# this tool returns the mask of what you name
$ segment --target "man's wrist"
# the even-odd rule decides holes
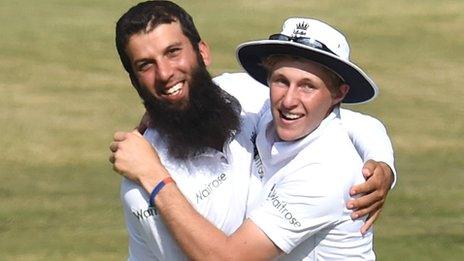
[[[175,183],[173,179],[169,176],[159,182],[154,188],[150,195],[149,202],[149,206],[154,208],[155,204],[154,202],[157,195],[164,187],[166,185],[170,183]]]
[[[150,173],[152,175],[140,177],[138,181],[141,186],[148,192],[146,193],[151,193],[157,184],[165,178],[170,176],[166,169],[163,166],[162,168],[154,169],[150,171]]]

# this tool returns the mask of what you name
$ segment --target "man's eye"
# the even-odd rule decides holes
[[[148,62],[144,62],[139,64],[138,65],[137,67],[138,71],[143,71],[147,70],[150,66],[150,63]]]
[[[169,49],[168,52],[168,56],[176,56],[180,53],[181,49],[182,48],[171,48],[173,49]]]
[[[315,89],[315,86],[313,84],[307,83],[305,83],[301,85],[300,88],[304,91],[310,92],[311,91]]]
[[[285,79],[281,78],[277,78],[272,80],[272,84],[276,86],[283,86],[287,85],[287,81]]]

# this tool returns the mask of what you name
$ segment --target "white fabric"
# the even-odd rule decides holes
[[[222,152],[212,149],[195,157],[182,162],[170,159],[167,153],[167,147],[156,131],[150,129],[144,135],[158,151],[161,160],[183,194],[197,211],[217,227],[227,234],[234,232],[244,220],[249,188],[250,177],[257,123],[259,119],[259,112],[268,96],[268,90],[256,83],[242,82],[240,75],[230,74],[216,78],[216,82],[225,90],[239,99],[242,107],[241,118],[242,122],[241,130],[230,143],[225,144]],[[185,256],[171,236],[155,209],[149,209],[148,204],[149,195],[141,187],[126,179],[122,179],[121,194],[129,236],[129,260],[186,260]]]
[[[272,117],[270,112],[266,114],[260,124],[257,139],[257,145],[264,167],[264,187],[259,201],[255,208],[251,210],[248,216],[281,250],[288,254],[280,258],[286,260],[371,260],[376,258],[372,249],[372,234],[370,230],[364,237],[359,233],[364,220],[351,221],[350,212],[345,206],[350,197],[349,192],[350,187],[364,181],[361,171],[362,161],[343,127],[336,108],[321,124],[317,129],[303,139],[292,142],[284,142],[278,141],[272,121]]]
[[[391,169],[394,175],[394,180],[391,187],[395,186],[397,177],[394,165],[394,154],[391,142],[384,126],[380,121],[373,117],[346,109],[340,109],[340,115],[345,129],[350,137],[351,140],[364,162],[370,159],[386,163]]]
[[[261,168],[260,159],[255,153],[253,144],[256,137],[256,130],[259,118],[269,109],[268,96],[269,89],[263,86],[244,73],[224,74],[215,78],[215,82],[223,89],[238,99],[242,107],[242,131],[229,143],[224,145],[224,153],[217,151],[211,150],[184,163],[169,159],[166,153],[166,148],[154,130],[147,131],[146,136],[159,152],[160,157],[181,190],[193,206],[197,210],[217,227],[227,234],[231,234],[242,223],[245,215],[247,200],[250,207],[254,204],[262,186],[259,173]],[[148,194],[138,185],[123,178],[121,186],[121,196],[129,238],[129,260],[186,260],[185,256],[173,239],[154,209],[148,209]],[[382,137],[369,137],[365,142],[360,142],[362,155],[372,155],[362,151],[369,150],[384,151],[391,147],[386,133],[378,132]],[[373,147],[366,147],[372,143],[372,139],[378,139],[389,142]],[[350,121],[366,116],[354,113],[345,120]],[[353,134],[356,140],[362,141],[364,136]],[[254,169],[255,175],[250,175],[250,168]],[[370,120],[366,120],[363,124],[368,124]],[[351,127],[357,124],[346,124]],[[389,153],[378,153],[385,156]],[[389,154],[387,158],[393,158]]]
[[[331,26],[322,21],[317,20],[308,18],[299,18],[293,17],[286,20],[283,25],[281,34],[291,37],[307,37],[311,39],[316,40],[322,43],[327,46],[330,50],[342,59],[346,61],[349,61],[350,50],[349,45],[344,35]]]

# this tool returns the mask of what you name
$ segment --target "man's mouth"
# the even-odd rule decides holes
[[[301,114],[293,113],[288,112],[280,111],[281,118],[283,118],[285,120],[296,120],[303,117],[305,115]]]
[[[179,82],[173,86],[164,90],[163,93],[164,94],[170,96],[178,94],[181,91],[184,84],[183,82]]]

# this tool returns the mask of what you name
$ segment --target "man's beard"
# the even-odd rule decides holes
[[[205,67],[200,64],[197,68],[193,70],[191,82],[189,84],[189,102],[180,104],[174,104],[158,99],[148,91],[139,90],[150,118],[149,127],[156,129],[167,145],[170,156],[179,159],[184,159],[205,151],[205,148],[221,146],[220,150],[225,142],[240,130],[240,105],[236,99],[225,92],[213,83],[212,79]]]

